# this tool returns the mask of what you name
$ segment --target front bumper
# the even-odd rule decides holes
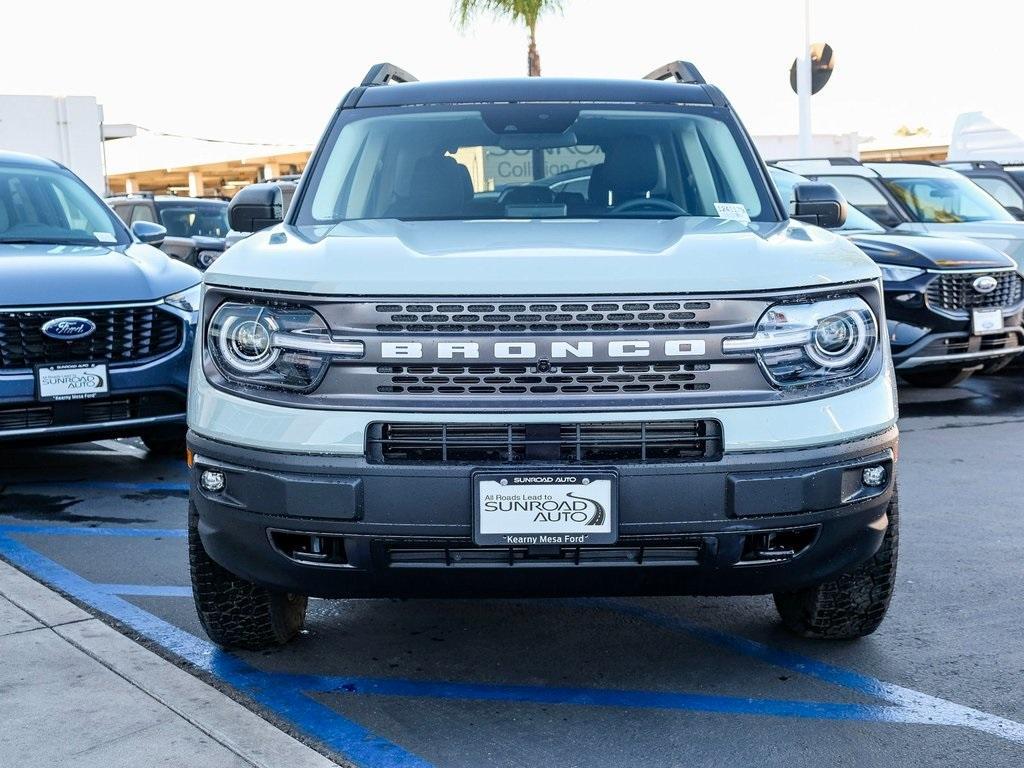
[[[362,457],[288,454],[226,444],[190,432],[188,441],[194,455],[191,489],[203,544],[215,561],[243,578],[284,591],[326,597],[633,594],[758,594],[788,590],[828,580],[864,561],[878,550],[888,522],[886,510],[893,491],[897,429],[890,427],[871,436],[825,447],[728,454],[718,461],[660,464],[588,465],[588,469],[612,469],[619,475],[619,541],[602,547],[476,547],[472,542],[471,473],[480,467],[457,464],[372,464]],[[889,470],[884,486],[869,490],[858,484],[862,468],[881,464]],[[196,478],[206,469],[219,469],[226,477],[224,490],[214,493],[199,489]],[[314,557],[303,547],[315,537],[321,540]],[[542,469],[543,465],[516,465],[516,471]]]
[[[184,426],[190,362],[195,332],[194,324],[187,324],[182,344],[171,353],[140,365],[113,367],[109,369],[109,393],[101,398],[64,402],[39,402],[36,398],[35,373],[0,374],[0,443],[20,441],[59,442],[139,435],[154,428]]]

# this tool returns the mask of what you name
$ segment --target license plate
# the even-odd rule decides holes
[[[76,363],[36,367],[37,398],[42,401],[87,399],[109,392],[108,372],[105,364],[84,363]]]
[[[1004,328],[1004,323],[1001,309],[974,309],[972,312],[972,333],[975,335],[980,335],[1003,332]]]
[[[560,545],[568,546],[614,543],[617,539],[617,476],[611,472],[539,472],[530,473],[477,473],[473,475],[474,497],[474,541],[482,545],[529,546]]]

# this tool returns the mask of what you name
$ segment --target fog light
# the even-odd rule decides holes
[[[222,472],[214,470],[205,470],[201,473],[200,480],[200,485],[203,490],[210,492],[220,492],[225,486],[225,477]]]
[[[873,466],[862,469],[862,481],[865,486],[872,487],[878,487],[884,485],[887,479],[887,472],[885,466]]]

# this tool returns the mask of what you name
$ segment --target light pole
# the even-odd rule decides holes
[[[799,110],[799,153],[801,157],[808,157],[811,153],[812,130],[811,123],[811,91],[812,85],[811,70],[810,15],[810,0],[804,0],[804,37],[802,55],[798,58],[797,73],[797,90]]]

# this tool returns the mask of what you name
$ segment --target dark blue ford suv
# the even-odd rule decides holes
[[[0,447],[13,441],[69,441],[140,435],[151,452],[183,451],[185,400],[189,363],[200,294],[200,273],[156,249],[166,233],[161,225],[138,221],[130,231],[84,183],[64,167],[43,158],[0,152]]]

